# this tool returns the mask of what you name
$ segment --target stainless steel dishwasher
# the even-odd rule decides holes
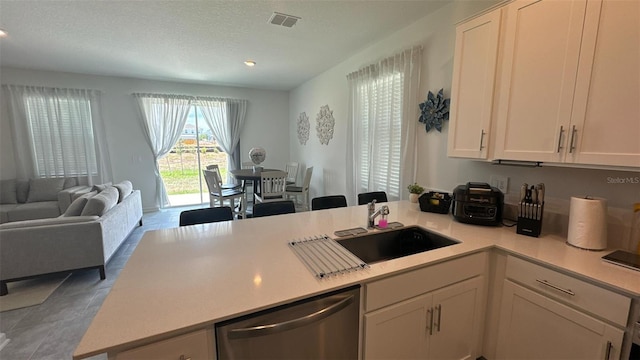
[[[218,359],[357,359],[358,349],[360,286],[314,297],[224,322],[216,325],[216,338]]]

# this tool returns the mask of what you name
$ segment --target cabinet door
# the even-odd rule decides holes
[[[501,13],[501,8],[460,25],[456,29],[456,38],[452,92],[450,127],[448,138],[448,156],[486,159],[490,133],[498,44]]]
[[[430,331],[427,327],[432,326],[431,295],[423,295],[364,315],[364,359],[417,359],[426,357],[427,337]]]
[[[433,293],[434,323],[433,335],[429,337],[428,359],[477,359],[480,355],[481,329],[484,303],[483,292],[484,277],[480,276],[448,287],[437,291]]]
[[[214,357],[212,347],[213,342],[210,330],[200,330],[188,334],[165,340],[152,344],[143,346],[117,354],[115,360],[138,360],[147,359],[160,360],[165,359],[169,360],[186,359],[190,359],[194,360],[201,359],[211,359]]]
[[[505,280],[498,338],[497,359],[619,359],[624,332],[574,309],[546,297],[540,294],[517,285],[511,281]]]
[[[502,159],[559,162],[563,161],[564,148],[567,141],[580,47],[586,4],[586,0],[563,1],[545,0],[518,0],[507,6],[503,14],[507,16],[504,32],[504,52],[499,89],[500,97],[497,114],[497,127],[495,157]]]
[[[571,133],[574,143],[569,143],[569,154],[567,161],[586,164],[597,164],[640,167],[640,1],[598,0],[588,2],[578,73],[572,118]]]

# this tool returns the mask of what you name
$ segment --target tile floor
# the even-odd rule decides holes
[[[194,208],[193,206],[167,209],[143,215],[143,227],[137,227],[122,245],[106,267],[107,280],[101,281],[97,270],[76,271],[43,303],[39,305],[0,313],[0,333],[4,333],[10,341],[0,352],[0,360],[28,360],[43,359],[70,360],[75,349],[119,274],[142,237],[145,231],[155,229],[177,227],[179,223],[179,213],[183,210]],[[94,357],[96,359],[106,359],[106,355]]]

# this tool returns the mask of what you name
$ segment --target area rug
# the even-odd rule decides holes
[[[64,273],[62,274],[55,274],[42,276],[31,279],[20,281],[7,283],[9,294],[0,297],[0,312],[12,310],[41,304],[72,274]]]

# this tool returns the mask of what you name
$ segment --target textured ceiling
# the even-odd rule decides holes
[[[335,65],[387,34],[402,28],[444,5],[448,0],[378,1],[367,0],[323,1],[300,0],[294,1],[238,1],[192,0],[154,1],[42,0],[16,1],[0,0],[0,26],[9,36],[0,40],[0,66],[9,67],[208,84],[289,90]],[[293,28],[272,25],[268,21],[274,11],[302,17]],[[256,60],[257,66],[248,69],[242,62],[248,59]]]

